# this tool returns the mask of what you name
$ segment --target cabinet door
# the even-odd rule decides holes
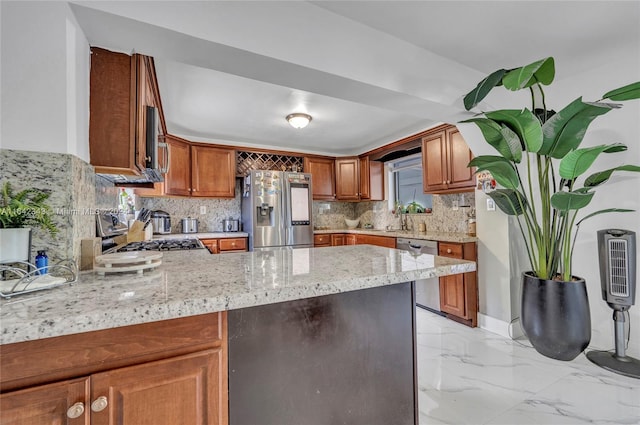
[[[365,200],[376,200],[374,201],[384,200],[384,163],[377,161],[371,161],[368,156],[360,158],[360,199]]]
[[[137,107],[136,93],[137,87],[137,59],[131,56],[93,47],[91,51],[89,137],[90,163],[95,166],[96,173],[111,173],[131,175],[139,174],[139,166],[136,160],[136,149]]]
[[[474,169],[466,166],[473,157],[473,156],[468,146],[460,133],[456,127],[451,127],[446,130],[448,145],[448,163],[449,175],[447,185],[448,189],[473,188],[475,184],[474,173]]]
[[[182,196],[190,196],[191,180],[190,146],[187,142],[168,136],[167,135],[166,140],[168,145],[169,153],[169,169],[165,177],[165,191],[167,195]]]
[[[358,200],[360,199],[359,158],[340,158],[335,160],[336,174],[336,198],[339,200]]]
[[[330,246],[331,244],[331,235],[327,234],[318,234],[314,235],[314,247],[319,247]]]
[[[312,194],[314,200],[335,200],[335,164],[333,159],[326,158],[304,157],[304,172],[312,174]]]
[[[199,145],[193,145],[191,149],[192,190],[191,195],[201,197],[214,197],[235,198],[235,177],[236,171],[235,150],[211,147]]]
[[[207,250],[212,254],[217,254],[219,253],[218,246],[218,240],[216,239],[201,239],[201,241]]]
[[[447,182],[448,178],[447,173],[446,148],[446,132],[443,130],[427,136],[422,139],[423,186],[424,193],[429,193],[441,191],[447,189]]]
[[[367,244],[385,247],[390,248],[396,248],[396,237],[390,237],[370,235],[356,234],[356,240],[357,244]]]
[[[56,424],[79,425],[89,425],[90,407],[86,404],[90,397],[89,390],[89,377],[74,380],[64,381],[30,388],[0,395],[0,425],[47,425]],[[74,418],[68,417],[68,410],[77,403],[81,405],[84,413],[77,412],[78,416]],[[71,416],[75,415],[70,411]]]
[[[347,234],[345,238],[345,241],[346,245],[355,245],[358,243],[357,240],[357,235],[353,234]]]
[[[331,246],[341,246],[346,244],[346,235],[344,234],[332,234],[331,237]]]
[[[441,311],[463,318],[466,318],[465,298],[464,277],[463,273],[449,276],[440,277],[439,283],[440,287],[440,305]]]
[[[173,358],[96,374],[92,376],[92,403],[102,397],[106,397],[106,407],[100,411],[91,413],[92,425],[171,425],[180,424],[201,425],[226,424],[228,420],[227,381],[223,350],[219,348]]]

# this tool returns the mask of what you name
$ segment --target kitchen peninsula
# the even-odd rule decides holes
[[[84,379],[85,396],[66,392],[63,413],[78,403],[101,400],[105,406],[90,413],[93,424],[100,413],[135,418],[137,408],[123,402],[131,393],[104,383],[152,364],[161,370],[182,370],[166,363],[179,359],[199,371],[206,369],[205,375],[185,372],[186,376],[199,375],[193,388],[207,388],[215,380],[218,396],[195,394],[202,403],[186,404],[206,419],[192,423],[224,423],[227,419],[231,424],[256,423],[417,423],[414,311],[412,280],[475,271],[474,262],[427,255],[413,256],[406,252],[367,245],[314,249],[278,249],[212,257],[205,250],[166,252],[161,267],[143,275],[121,274],[100,276],[92,272],[82,274],[76,284],[36,295],[2,301],[1,369],[3,397],[43,387]],[[177,347],[171,358],[136,353],[149,337],[156,346],[172,344],[184,335],[199,352]],[[38,354],[30,351],[34,346],[41,356],[48,356],[60,370],[47,379],[37,379]],[[112,360],[119,344],[128,344],[127,362]],[[128,384],[135,385],[156,374],[146,369]],[[106,353],[104,360],[84,365],[85,358]],[[109,332],[115,336],[97,348],[94,344]],[[204,340],[211,334],[220,342],[210,346]],[[172,388],[179,384],[166,378],[162,382]],[[115,390],[120,398],[106,400]],[[163,401],[153,404],[163,412]],[[208,370],[199,361],[215,366]],[[154,330],[155,324],[162,325],[162,331]]]

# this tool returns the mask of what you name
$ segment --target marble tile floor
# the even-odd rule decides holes
[[[539,354],[524,341],[517,342],[478,328],[472,329],[418,308],[417,318],[419,405],[420,425],[441,424],[539,425],[548,424],[640,424],[640,379],[634,379],[609,372],[594,365],[583,355],[570,362],[555,361]]]

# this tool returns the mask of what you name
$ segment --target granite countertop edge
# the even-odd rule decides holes
[[[420,279],[474,271],[477,265],[473,262],[423,254],[416,257],[405,251],[366,245],[351,246],[297,250],[284,250],[273,253],[251,252],[219,256],[189,251],[170,252],[166,254],[160,267],[141,276],[123,273],[101,276],[94,272],[82,272],[77,283],[32,294],[0,301],[0,345],[8,344],[159,321],[339,293],[400,283]],[[291,256],[299,254],[311,259],[309,273],[296,273],[296,265],[303,264]],[[354,272],[353,263],[367,256],[371,260]]]

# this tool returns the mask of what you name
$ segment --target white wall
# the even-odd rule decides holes
[[[66,2],[10,2],[2,1],[1,6],[1,68],[2,114],[1,118],[0,147],[8,149],[74,154],[88,163],[89,65],[89,46]]]
[[[488,327],[500,332],[495,326],[496,320],[504,325],[519,315],[519,274],[527,264],[523,249],[518,241],[521,237],[513,219],[509,219],[499,211],[486,212],[486,195],[476,191],[477,229],[479,240],[479,261],[478,272],[480,299],[480,312]],[[580,217],[597,210],[614,207],[637,210],[632,213],[601,215],[585,221],[581,227],[574,253],[573,273],[586,279],[591,306],[592,334],[591,348],[613,349],[613,330],[612,311],[601,298],[596,237],[596,230],[614,227],[636,231],[640,239],[640,176],[636,173],[620,173],[597,190],[591,205],[578,215]],[[546,91],[548,107],[558,110],[582,94],[585,101],[599,100],[605,92],[638,80],[640,65],[635,55],[623,56],[617,63],[608,63],[587,70],[583,73],[554,82]],[[640,100],[624,102],[623,107],[598,118],[591,124],[583,142],[583,147],[616,142],[624,143],[629,147],[628,152],[601,156],[587,174],[623,164],[640,164]],[[475,155],[495,154],[482,139],[475,126],[460,125],[460,129]],[[640,341],[637,330],[640,325],[640,298],[637,306],[630,309],[630,317],[632,333],[628,354],[637,356],[640,351]],[[506,97],[512,93],[491,96],[491,108],[515,107],[513,100]]]

